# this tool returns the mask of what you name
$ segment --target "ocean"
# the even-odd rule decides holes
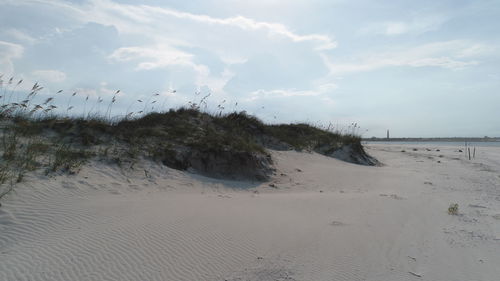
[[[448,146],[465,147],[465,142],[443,141],[363,141],[362,144],[374,144],[403,145],[436,146]],[[500,147],[500,142],[495,142],[467,142],[467,146],[472,147]]]

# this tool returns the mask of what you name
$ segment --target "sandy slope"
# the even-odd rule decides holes
[[[98,163],[83,169],[79,175],[50,178],[32,177],[5,201],[0,210],[0,280],[327,280],[489,280],[499,280],[500,268],[500,148],[481,148],[475,160],[469,161],[455,148],[415,147],[372,145],[368,151],[386,165],[379,167],[357,166],[319,155],[293,152],[273,152],[278,169],[273,185],[211,180],[146,163],[124,170]],[[460,216],[451,216],[446,213],[451,202],[459,202]]]

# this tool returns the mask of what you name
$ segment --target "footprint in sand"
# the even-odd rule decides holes
[[[469,204],[469,207],[474,208],[488,208],[486,207],[481,205],[473,204]]]
[[[131,184],[127,186],[130,186],[128,187],[135,190],[139,190],[140,188],[140,186],[139,185]]]
[[[385,194],[379,194],[379,196],[385,197],[389,197],[393,199],[400,200],[406,199],[395,194],[389,194],[391,195]]]
[[[398,200],[401,200],[406,199],[395,194],[391,194],[390,197],[390,198]]]
[[[75,189],[78,187],[72,182],[63,181],[62,183],[61,181],[61,186],[64,188],[71,189]]]
[[[346,224],[340,221],[332,221],[330,224],[330,225],[335,226],[345,226]]]

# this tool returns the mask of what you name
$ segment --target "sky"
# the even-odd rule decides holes
[[[395,137],[500,136],[500,0],[418,0],[255,0],[251,1],[207,0],[178,1],[163,0],[0,0],[0,72],[3,76],[3,91],[21,96],[29,91],[36,81],[43,86],[38,98],[42,100],[55,95],[60,110],[72,114],[105,111],[114,94],[120,90],[110,111],[113,116],[199,104],[206,95],[206,111],[215,112],[247,111],[267,122],[303,122],[325,126],[330,124],[345,132],[353,122],[357,124],[356,132],[364,137],[385,137],[387,129]],[[7,83],[10,77],[15,77],[11,84]]]

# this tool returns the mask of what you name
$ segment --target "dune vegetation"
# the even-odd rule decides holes
[[[70,94],[65,109],[57,108],[55,99],[64,97],[60,91],[53,95],[42,99],[37,97],[43,88],[37,83],[24,95],[15,89],[24,81],[14,82],[12,78],[1,83],[0,133],[0,198],[12,191],[16,183],[21,182],[27,172],[42,172],[46,175],[66,173],[72,174],[77,173],[81,165],[91,160],[107,161],[111,164],[132,166],[139,159],[148,159],[173,168],[192,171],[213,177],[237,179],[266,180],[273,172],[271,155],[266,150],[300,150],[313,151],[330,156],[342,148],[349,147],[352,151],[364,155],[360,137],[353,132],[345,133],[304,123],[290,124],[267,124],[243,111],[212,113],[202,109],[207,97],[203,97],[198,103],[190,102],[187,106],[174,109],[145,110],[157,102],[154,95],[144,104],[144,110],[137,112],[127,112],[121,116],[111,116],[111,110],[117,99],[118,90],[106,106],[101,106],[103,99],[97,98],[94,106],[82,115],[72,114],[72,99],[77,93]],[[350,162],[359,162],[356,157]]]

